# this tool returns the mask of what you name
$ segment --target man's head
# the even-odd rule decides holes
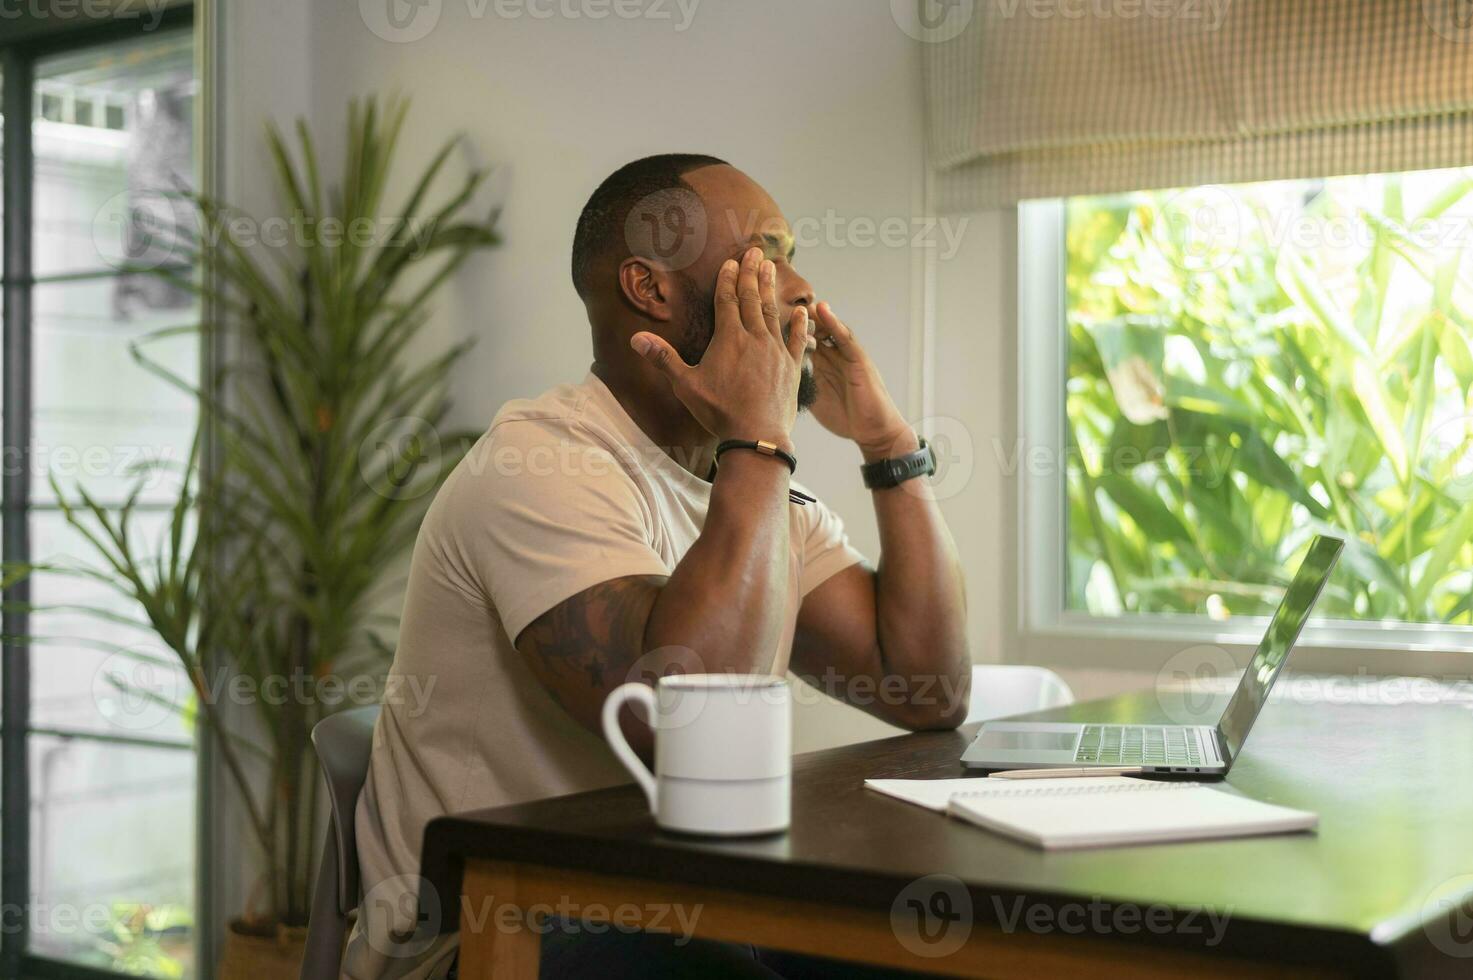
[[[794,243],[789,225],[772,197],[746,175],[718,158],[691,154],[671,154],[642,159],[621,167],[598,187],[582,211],[574,238],[572,265],[573,282],[588,311],[598,361],[619,363],[640,371],[648,370],[628,346],[629,337],[647,329],[669,341],[688,364],[698,365],[715,331],[714,295],[717,272],[726,259],[739,259],[750,246],[759,245],[777,266],[777,296],[785,332],[798,306],[814,306],[813,290],[792,266]],[[817,395],[810,366],[805,366],[799,393],[800,407],[807,408]]]

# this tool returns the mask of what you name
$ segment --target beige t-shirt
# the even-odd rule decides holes
[[[375,729],[369,775],[355,817],[365,901],[345,958],[345,974],[355,980],[434,976],[446,970],[455,938],[395,945],[386,935],[410,933],[424,827],[435,816],[606,787],[630,780],[601,737],[575,723],[537,681],[512,644],[525,627],[556,604],[604,581],[633,575],[669,575],[701,533],[712,488],[651,443],[601,381],[591,374],[580,384],[559,386],[535,399],[509,402],[446,482],[427,513],[414,550],[399,638],[381,718]],[[786,673],[801,597],[863,557],[849,545],[840,520],[821,503],[790,507],[791,572],[784,633],[769,662],[772,674]],[[439,902],[445,916],[455,915],[458,902],[450,895]]]

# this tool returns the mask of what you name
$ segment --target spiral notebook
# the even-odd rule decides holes
[[[867,780],[871,788],[933,809],[940,794],[947,793],[946,812],[952,816],[1047,850],[1255,836],[1311,830],[1317,825],[1317,814],[1264,803],[1192,782],[1162,782],[1120,777],[1093,777],[1085,779],[1049,779],[1018,781],[981,779],[937,781]],[[922,782],[953,784],[920,788]],[[910,788],[883,784],[898,783],[911,783]]]

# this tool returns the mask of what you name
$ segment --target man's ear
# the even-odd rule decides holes
[[[626,301],[646,317],[657,322],[670,322],[674,316],[671,306],[673,292],[673,284],[671,272],[641,257],[631,257],[624,260],[619,267],[619,284]]]

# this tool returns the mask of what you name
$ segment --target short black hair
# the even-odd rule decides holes
[[[604,180],[594,192],[580,214],[574,236],[571,265],[573,283],[580,297],[587,299],[592,285],[592,268],[597,259],[615,248],[627,252],[626,224],[630,213],[640,201],[651,195],[680,188],[691,189],[683,177],[692,171],[710,166],[730,165],[725,161],[709,155],[693,154],[664,154],[644,158],[624,165]]]

